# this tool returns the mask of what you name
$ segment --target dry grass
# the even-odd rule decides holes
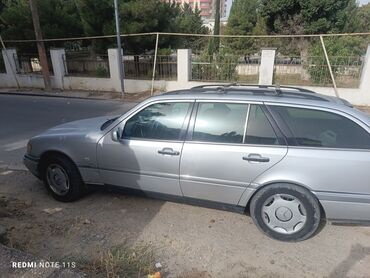
[[[154,249],[148,244],[141,244],[133,246],[129,246],[128,244],[123,244],[102,252],[96,257],[91,259],[75,258],[67,260],[70,261],[76,261],[76,266],[84,272],[93,277],[104,277],[108,278],[121,277],[145,277],[149,274],[153,274],[155,271]]]

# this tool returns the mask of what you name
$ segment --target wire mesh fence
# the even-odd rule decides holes
[[[194,81],[209,81],[232,82],[238,81],[239,82],[255,84],[258,83],[260,56],[254,55],[253,57],[247,56],[228,55],[224,57],[194,55],[192,56],[191,67],[192,72],[191,79]]]
[[[21,74],[40,74],[42,73],[42,69],[40,63],[39,57],[37,53],[16,53],[18,54],[14,54],[12,58],[14,59],[16,69],[16,73]],[[49,70],[49,74],[53,75],[53,68],[52,66],[50,54],[47,57]]]
[[[132,79],[138,79],[149,80],[153,78],[153,74],[155,55],[124,55],[123,58],[124,68],[125,74],[125,78]],[[158,55],[156,59],[155,79],[164,80],[177,80],[177,57],[174,53],[173,55]]]
[[[192,54],[189,64],[191,70],[190,81],[205,82],[236,82],[252,84],[258,83],[261,65],[261,49],[267,47],[276,49],[273,83],[284,85],[307,86],[333,86],[333,82],[320,40],[319,36],[307,37],[282,37],[266,36],[232,37],[222,36],[218,38],[219,44],[217,50],[209,47],[216,39],[209,35],[189,34],[159,34],[156,41],[156,33],[147,34],[123,35],[122,39],[124,55],[123,59],[125,78],[139,80],[174,80],[178,79],[177,49],[191,49]],[[109,48],[115,48],[115,38],[100,38],[88,39],[83,38],[73,40],[45,41],[48,55],[51,48],[63,48],[67,51],[63,61],[66,74],[70,76],[99,77],[110,77],[110,67],[107,53]],[[358,88],[361,80],[367,46],[370,42],[370,34],[362,35],[325,35],[324,40],[331,69],[338,87],[349,88]],[[34,73],[40,73],[41,69],[37,53],[37,48],[35,42],[25,42],[15,43],[6,43],[18,49],[18,57],[14,57],[16,61],[16,71],[23,74]],[[1,69],[3,64],[0,59],[0,71],[6,69]],[[49,58],[49,67],[52,72],[52,66]],[[23,54],[32,52],[36,54]]]
[[[332,86],[332,82],[327,63],[324,57],[316,56],[312,56],[301,58],[300,56],[296,57],[278,56],[275,58],[274,69],[274,82],[279,84],[290,85],[324,86]],[[330,59],[331,66],[338,87],[349,88],[356,88],[360,85],[360,81],[363,67],[364,56],[331,56]]]
[[[75,52],[66,52],[63,58],[65,74],[70,76],[85,77],[90,77],[105,78],[110,77],[108,55],[106,54],[94,54],[92,55],[87,52],[81,51]]]

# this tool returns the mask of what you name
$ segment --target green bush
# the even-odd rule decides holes
[[[99,65],[96,69],[96,77],[101,77],[101,78],[105,77],[109,77],[109,73],[107,69],[102,66]]]

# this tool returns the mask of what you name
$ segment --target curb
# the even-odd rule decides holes
[[[27,172],[29,171],[24,165],[20,166],[9,165],[5,164],[0,164],[0,170],[7,171],[12,171]]]
[[[25,96],[29,96],[48,97],[62,98],[81,99],[100,100],[122,100],[120,99],[104,98],[90,97],[86,96],[86,97],[79,96],[63,95],[56,93],[57,94],[39,93],[29,93],[11,92],[0,92],[0,95],[8,95]]]

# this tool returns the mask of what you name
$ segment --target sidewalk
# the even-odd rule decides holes
[[[114,100],[128,102],[139,102],[151,96],[149,91],[145,92],[135,93],[128,93],[124,94],[123,100],[120,93],[114,92],[107,92],[85,91],[71,91],[65,90],[63,91],[59,90],[55,90],[51,93],[38,89],[34,89],[26,90],[24,89],[20,90],[9,88],[0,88],[0,94],[11,95],[17,95],[36,96],[49,97],[72,98],[84,99],[103,100]],[[158,94],[157,92],[154,94]]]
[[[63,90],[65,91],[55,90],[54,92],[50,93],[40,90],[35,89],[31,90],[21,90],[5,88],[0,88],[0,94],[11,95],[19,95],[38,96],[49,97],[72,98],[84,99],[103,100],[114,100],[126,102],[140,102],[151,96],[151,92],[150,91],[135,93],[128,93],[124,94],[123,100],[120,93],[114,92],[107,92],[85,91],[71,91]],[[370,106],[356,106],[356,108],[366,113],[370,114]],[[159,94],[162,92],[154,92],[154,96]]]

